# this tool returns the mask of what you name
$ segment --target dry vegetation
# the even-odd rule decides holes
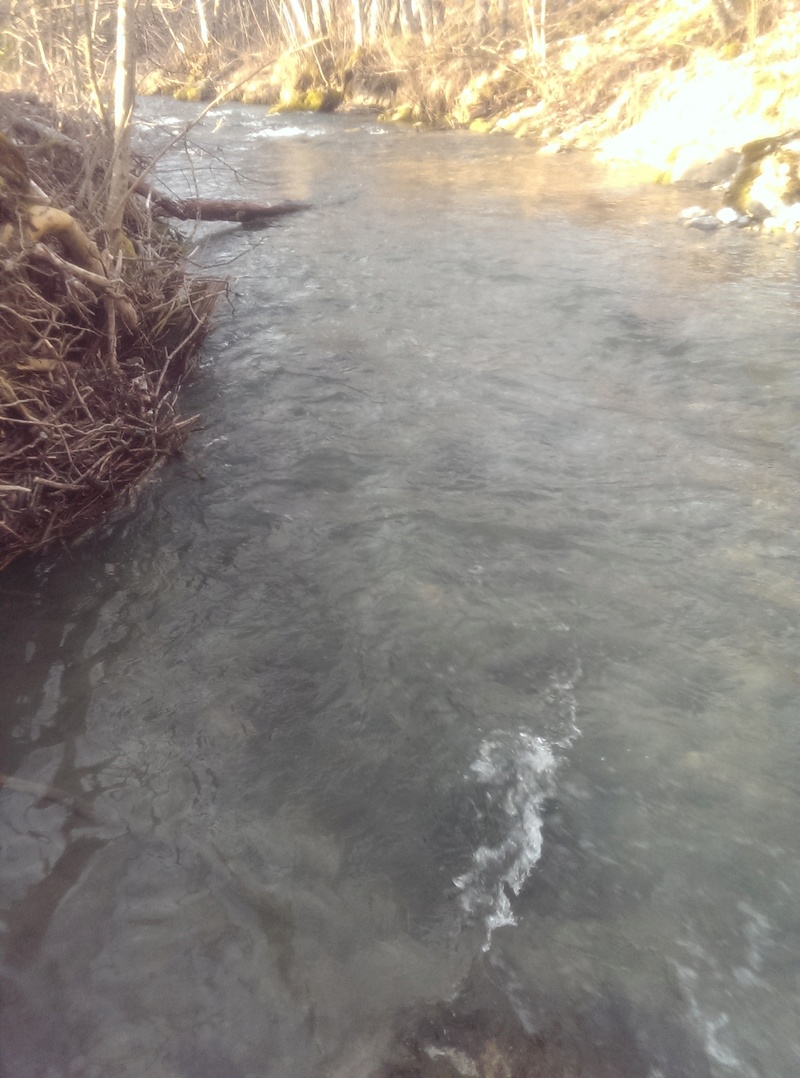
[[[636,120],[666,73],[685,67],[700,50],[730,57],[749,47],[756,36],[772,28],[787,6],[779,0],[678,0],[650,0],[646,3],[627,3],[620,0],[556,0],[545,6],[542,2],[447,3],[419,0],[410,5],[370,0],[362,4],[359,26],[353,19],[354,3],[336,7],[318,2],[296,0],[276,14],[269,4],[259,25],[261,38],[232,46],[224,29],[204,47],[180,48],[174,43],[161,52],[152,44],[150,58],[161,57],[143,83],[146,90],[161,89],[185,97],[204,98],[221,91],[251,102],[275,103],[286,88],[341,85],[345,70],[355,71],[352,93],[355,102],[395,107],[402,118],[460,126],[501,118],[521,109],[530,110],[523,133],[544,135],[585,125],[584,137],[596,128],[610,133]],[[318,43],[274,64],[264,64],[265,57],[289,49],[300,50],[312,40]],[[246,62],[235,63],[243,48],[249,50]]]
[[[747,49],[791,8],[788,0],[427,0],[154,0],[138,13],[139,92],[165,92],[187,100],[211,100],[218,94],[269,105],[318,101],[327,109],[340,90],[355,103],[384,106],[390,117],[487,129],[500,119],[499,129],[548,139],[563,132],[586,143],[635,123],[667,74],[686,66],[701,52],[729,58]],[[102,101],[113,54],[114,0],[87,0],[80,6],[51,0],[0,0],[0,72],[28,88],[57,85],[63,99]],[[2,3],[11,4],[3,33]],[[525,116],[508,120],[523,109]]]
[[[124,220],[125,248],[110,256],[98,219],[110,166],[109,140],[94,122],[63,121],[50,110],[17,96],[0,96],[0,129],[14,138],[0,141],[0,353],[0,569],[24,552],[34,552],[85,530],[122,502],[165,457],[180,451],[193,420],[178,417],[174,396],[204,335],[221,283],[187,278],[176,238],[153,218],[142,199],[129,198]]]
[[[747,47],[753,24],[760,32],[771,27],[779,9],[763,9],[756,24],[744,18],[723,29],[717,6],[709,0],[654,0],[646,4],[629,4],[606,0],[578,0],[555,7],[548,13],[545,38],[537,43],[525,36],[521,19],[502,39],[493,33],[476,42],[468,23],[454,24],[430,48],[422,49],[419,42],[385,42],[369,56],[368,66],[379,71],[378,78],[393,77],[397,86],[395,101],[414,105],[413,119],[436,119],[455,126],[470,126],[477,130],[493,129],[548,139],[559,136],[567,143],[588,145],[637,121],[668,74],[689,64],[701,52],[732,57]],[[361,82],[367,99],[374,84],[370,72]]]

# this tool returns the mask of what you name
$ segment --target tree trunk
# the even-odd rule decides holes
[[[199,31],[202,44],[205,50],[208,48],[210,38],[205,9],[205,4],[204,0],[195,0],[198,19]]]
[[[371,0],[369,12],[369,37],[370,43],[374,44],[382,40],[388,25],[389,18],[388,5],[387,0]]]
[[[289,4],[292,10],[292,13],[299,32],[302,36],[302,41],[305,42],[312,40],[313,36],[303,4],[298,0],[289,0]]]
[[[432,43],[433,39],[433,12],[431,0],[416,0],[416,7],[421,29],[424,44],[429,47]]]
[[[320,0],[325,24],[329,28],[333,26],[335,22],[335,14],[334,0]]]
[[[42,64],[51,82],[53,78],[53,71],[44,47],[45,36],[40,23],[37,5],[35,1],[30,4],[30,11],[31,21],[34,32],[33,36]]]
[[[311,16],[313,29],[315,37],[320,37],[327,34],[327,24],[323,7],[320,0],[311,0]]]
[[[402,37],[405,39],[411,39],[416,33],[416,24],[412,9],[411,0],[399,0],[399,18]]]
[[[134,106],[135,86],[135,0],[118,0],[117,14],[116,59],[114,83],[114,151],[109,188],[105,224],[112,246],[121,232],[126,199],[128,194],[131,158],[131,118]]]
[[[478,40],[482,39],[486,34],[488,30],[488,14],[489,0],[475,0],[474,11],[474,19],[475,35]]]
[[[93,105],[104,127],[110,132],[108,112],[100,90],[93,42],[94,40],[97,6],[95,6],[94,16],[89,8],[89,0],[82,0],[82,6],[83,24],[79,36],[81,40],[84,56],[84,61],[87,73]],[[76,18],[76,35],[78,23]]]
[[[363,15],[362,0],[353,0],[353,34],[354,46],[358,49],[362,48],[364,44]]]
[[[499,33],[501,38],[505,38],[507,36],[509,27],[508,23],[509,7],[508,0],[499,0],[498,5],[498,11]]]

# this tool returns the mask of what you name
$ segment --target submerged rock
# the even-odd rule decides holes
[[[714,215],[709,214],[692,218],[689,222],[689,227],[695,228],[704,231],[713,231],[721,227],[722,222]]]
[[[399,1033],[384,1065],[374,1073],[373,1078],[652,1078],[656,1074],[664,1078],[710,1078],[710,1070],[701,1045],[668,1014],[656,1014],[621,997],[610,984],[602,995],[588,995],[580,1000],[538,999],[533,985],[530,999],[520,983],[515,983],[513,1004],[496,982],[500,969],[492,966],[487,972],[474,971],[459,996],[451,1003],[434,1005],[426,1014],[410,1020]]]

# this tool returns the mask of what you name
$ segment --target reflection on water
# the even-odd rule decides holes
[[[17,781],[0,792],[4,924],[0,1068],[10,1076],[326,1076],[509,1074],[795,1078],[800,1060],[797,772],[798,457],[794,253],[773,241],[727,231],[708,236],[675,225],[681,192],[637,187],[629,176],[606,178],[576,158],[537,161],[529,146],[508,140],[391,130],[351,117],[273,118],[228,105],[205,121],[193,163],[205,192],[310,199],[316,208],[261,234],[215,227],[197,233],[198,258],[233,273],[233,305],[222,310],[189,405],[208,417],[186,460],[165,473],[131,518],[41,566],[15,566],[0,579],[5,632],[0,657],[2,769]],[[221,154],[238,172],[204,173]],[[184,181],[175,158],[166,174],[176,188]]]

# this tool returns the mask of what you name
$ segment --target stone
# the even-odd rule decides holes
[[[689,154],[684,150],[679,152],[669,171],[670,177],[673,182],[677,181],[709,185],[717,184],[729,179],[735,170],[740,156],[736,150],[725,150],[718,153],[705,148],[700,148],[697,153]]]
[[[504,131],[510,133],[515,133],[521,126],[537,116],[540,115],[543,109],[543,102],[536,103],[536,105],[518,109],[504,117],[498,118],[495,122],[495,129],[499,131]]]
[[[709,215],[709,211],[706,209],[697,205],[695,205],[683,209],[679,215],[680,219],[692,221],[691,220]]]
[[[716,214],[717,219],[724,225],[731,224],[738,221],[740,216],[737,210],[729,206],[724,206]]]
[[[691,219],[689,222],[689,227],[697,228],[703,231],[711,231],[715,230],[721,226],[720,220],[715,215],[705,215]]]

